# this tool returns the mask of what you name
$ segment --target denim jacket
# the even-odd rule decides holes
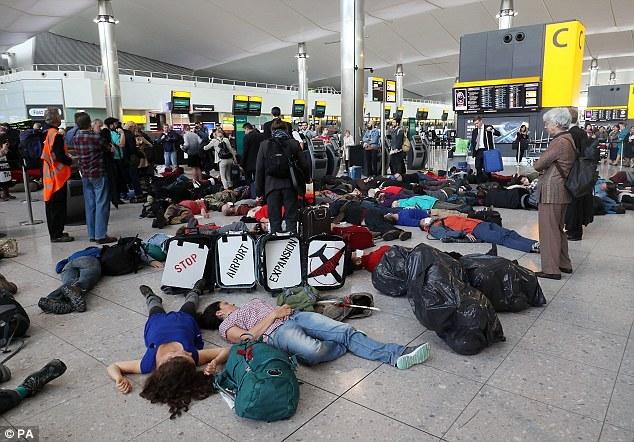
[[[377,146],[379,145],[380,133],[378,129],[374,128],[370,130],[366,130],[364,134],[362,139],[363,143],[366,143],[371,146]]]

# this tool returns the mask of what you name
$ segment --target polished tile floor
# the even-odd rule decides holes
[[[587,230],[583,241],[569,244],[575,272],[559,281],[541,282],[549,305],[516,314],[499,314],[507,339],[472,357],[457,355],[416,320],[406,299],[391,298],[375,293],[368,272],[356,272],[339,293],[371,291],[381,312],[351,323],[377,339],[411,345],[427,341],[432,344],[432,356],[426,364],[404,371],[348,355],[334,362],[312,368],[300,367],[301,402],[294,418],[273,424],[238,419],[217,395],[193,404],[188,414],[170,421],[167,407],[152,405],[138,396],[143,377],[133,376],[135,391],[125,397],[117,392],[105,369],[110,362],[141,357],[144,349],[142,337],[146,311],[137,285],[147,284],[159,290],[161,272],[145,269],[134,275],[104,278],[89,296],[87,313],[56,316],[41,314],[36,301],[58,285],[54,263],[88,244],[84,226],[71,226],[66,229],[78,238],[75,243],[50,245],[45,226],[19,227],[18,222],[26,218],[26,206],[19,200],[0,204],[0,229],[19,239],[20,256],[0,261],[0,272],[19,285],[18,299],[26,308],[32,321],[28,346],[8,363],[14,378],[3,387],[14,387],[29,373],[53,358],[62,358],[69,368],[65,375],[47,386],[42,393],[0,417],[0,425],[39,425],[41,440],[73,441],[276,440],[313,441],[317,440],[508,441],[634,441],[634,341],[632,337],[633,307],[634,214],[600,216]],[[140,205],[126,205],[112,212],[110,234],[147,237],[153,232],[149,220],[139,219]],[[537,238],[537,212],[502,210],[503,223],[527,236]],[[213,293],[202,298],[203,306],[218,298],[240,303],[257,296],[273,301],[264,291],[248,294]],[[499,253],[537,271],[539,257],[501,248]],[[487,251],[487,244],[443,244],[435,241],[434,246],[463,253]],[[224,345],[216,333],[204,333],[208,345]],[[163,296],[166,307],[177,308],[183,299]],[[429,242],[419,230],[406,245]],[[43,218],[43,203],[35,202],[35,218]],[[221,224],[227,219],[214,213],[212,220]]]

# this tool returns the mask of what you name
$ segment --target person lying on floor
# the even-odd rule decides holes
[[[215,392],[213,386],[213,374],[218,371],[218,367],[226,362],[229,352],[229,348],[215,348],[203,349],[204,345],[199,327],[195,318],[200,296],[205,285],[205,280],[199,280],[185,298],[185,301],[178,312],[173,311],[166,313],[163,307],[161,298],[155,294],[150,287],[143,285],[139,287],[145,299],[149,314],[144,330],[144,337],[146,351],[142,359],[138,360],[115,362],[107,367],[107,372],[121,393],[126,394],[132,392],[132,384],[125,374],[151,374],[146,380],[140,396],[154,403],[163,403],[169,405],[171,414],[170,419],[180,416],[182,411],[187,411],[192,399],[201,400]],[[197,366],[206,366],[204,371],[198,371]]]
[[[539,253],[539,242],[519,235],[516,231],[504,228],[494,223],[482,221],[477,219],[454,216],[448,216],[440,219],[429,217],[420,220],[420,228],[425,231],[435,238],[448,242],[483,242],[492,243],[528,253]]]
[[[385,210],[364,206],[360,202],[354,201],[338,200],[330,204],[329,208],[329,212],[335,222],[338,223],[344,221],[351,224],[360,225],[365,222],[365,224],[370,231],[379,233],[384,241],[391,241],[397,239],[405,241],[411,238],[412,233],[395,227],[391,219],[386,219],[384,211]]]
[[[294,311],[287,305],[275,307],[257,298],[240,307],[225,301],[211,303],[198,318],[201,328],[217,329],[222,337],[230,343],[239,343],[245,333],[256,339],[263,338],[268,344],[297,357],[299,361],[308,365],[313,365],[334,360],[342,356],[348,351],[364,359],[380,361],[400,369],[407,369],[414,365],[425,362],[429,356],[430,346],[426,343],[414,348],[392,343],[382,343],[368,337],[348,324],[342,323],[317,313]]]
[[[101,253],[102,249],[98,247],[89,247],[73,254],[56,264],[56,272],[60,274],[62,285],[44,297],[40,298],[38,305],[44,313],[61,314],[67,314],[73,312],[86,312],[86,295],[98,283],[102,276]],[[162,268],[166,256],[164,246],[168,235],[156,234],[143,243],[139,251],[139,259],[141,263],[154,268]]]
[[[469,209],[463,204],[457,204],[440,201],[436,198],[428,195],[418,195],[407,198],[397,200],[392,203],[392,207],[411,207],[425,210],[434,209],[455,210],[466,211]]]

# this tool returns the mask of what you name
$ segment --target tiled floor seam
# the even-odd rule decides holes
[[[614,383],[606,409],[599,437],[600,438],[602,434],[606,424],[608,412],[610,407],[611,403],[618,380],[618,374],[619,374],[625,357],[625,353],[627,349],[627,343],[630,339],[632,335],[632,330],[634,327],[634,322],[630,327],[630,332],[626,341],[626,345],[624,348],[619,364],[619,368],[617,372],[617,376],[615,378]]]
[[[465,406],[448,428],[443,434],[443,439],[460,418],[473,401],[480,393],[485,386],[488,386],[488,383],[495,374],[499,368],[516,349],[521,341],[531,328],[544,313],[548,307],[549,303],[546,307],[542,309],[516,343],[508,353],[495,368],[489,377],[483,382],[481,386],[471,399]],[[573,278],[571,277],[564,282],[555,293],[553,300],[566,285]],[[582,261],[578,268],[588,259],[589,253]]]
[[[290,433],[286,436],[281,439],[281,441],[285,441],[302,428],[310,422],[320,414],[336,402],[339,398],[340,397],[337,397],[334,399],[325,406],[297,428]]]
[[[564,357],[559,354],[553,353],[540,349],[528,348],[532,353],[537,353],[548,356],[552,357],[575,364],[579,364],[596,369],[613,373],[618,373],[618,370],[610,369],[587,363],[576,360],[571,359]]]

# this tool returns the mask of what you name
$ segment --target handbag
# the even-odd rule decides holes
[[[596,160],[579,156],[575,148],[575,159],[568,175],[564,174],[560,164],[556,160],[554,163],[558,171],[565,182],[564,185],[572,197],[576,199],[593,193],[594,186],[599,177]]]
[[[6,238],[4,239],[0,239],[0,258],[13,258],[18,256],[18,244],[16,239],[10,238]]]

